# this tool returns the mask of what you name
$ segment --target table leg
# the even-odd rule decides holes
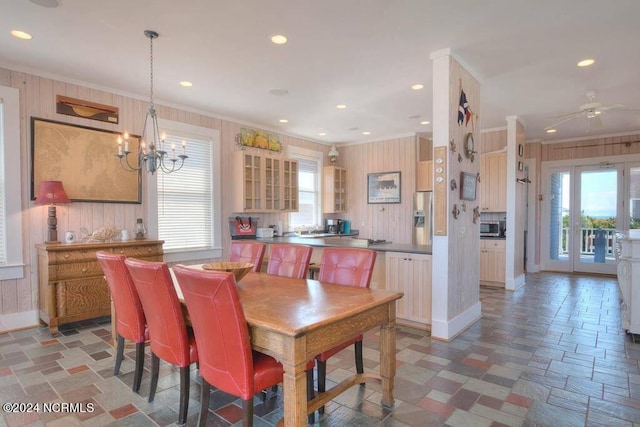
[[[284,364],[284,376],[283,380],[284,398],[284,416],[283,420],[285,426],[307,426],[307,407],[306,384],[306,372],[303,364],[297,374],[293,366]]]
[[[393,391],[394,387],[394,379],[396,371],[396,338],[395,319],[388,324],[381,326],[380,333],[380,373],[382,380],[382,406],[391,407],[394,405]],[[395,305],[395,301],[391,302]]]

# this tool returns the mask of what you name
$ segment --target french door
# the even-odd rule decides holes
[[[614,234],[617,229],[625,228],[627,223],[624,208],[624,163],[606,163],[584,166],[561,166],[547,168],[543,185],[543,215],[541,241],[541,253],[543,262],[548,270],[615,274]]]

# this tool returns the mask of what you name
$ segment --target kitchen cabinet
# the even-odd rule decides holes
[[[103,271],[96,257],[96,251],[104,251],[151,261],[163,261],[163,241],[147,240],[136,240],[107,243],[46,244],[36,245],[38,253],[38,273],[39,315],[41,320],[48,325],[52,335],[57,335],[59,325],[77,321],[111,315],[111,309],[109,289],[103,275]]]
[[[480,239],[480,282],[491,282],[504,285],[505,281],[506,257],[506,240],[502,239]]]
[[[347,193],[346,186],[346,169],[341,167],[333,166],[327,166],[323,168],[323,187],[322,191],[323,197],[322,201],[323,213],[346,213],[347,209],[346,202]]]
[[[232,158],[232,177],[231,181],[232,193],[232,206],[233,212],[271,212],[298,211],[298,162],[295,160],[269,156],[245,151],[235,151]]]
[[[404,296],[397,301],[397,322],[424,329],[432,323],[431,307],[432,301],[431,283],[432,263],[432,255],[396,252],[386,252],[385,259],[385,283],[388,290],[403,292]]]
[[[429,160],[425,161],[417,161],[416,178],[416,191],[433,191],[433,160]]]
[[[506,152],[501,152],[488,153],[480,155],[480,179],[479,188],[481,212],[506,212],[506,207],[507,185],[506,181],[507,177],[507,163]]]

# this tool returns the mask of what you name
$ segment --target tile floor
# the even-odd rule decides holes
[[[481,287],[482,319],[449,343],[433,340],[424,332],[400,327],[397,336],[397,371],[395,393],[396,403],[393,410],[381,408],[379,387],[373,383],[351,389],[332,402],[317,423],[321,426],[574,426],[640,426],[640,344],[636,344],[620,329],[619,292],[615,279],[542,273],[527,275],[527,286],[515,292]],[[17,414],[3,413],[0,426],[151,426],[176,424],[178,402],[178,376],[175,370],[163,363],[155,402],[148,403],[149,374],[145,370],[140,395],[131,392],[133,360],[126,359],[119,377],[113,377],[113,348],[109,345],[110,325],[106,319],[64,328],[59,337],[53,339],[45,327],[0,335],[0,402],[49,402],[82,403],[69,411]],[[211,395],[209,425],[226,426],[238,423],[242,413],[237,399],[215,390]],[[281,390],[269,399],[256,398],[255,423],[257,427],[274,425],[282,416]],[[338,381],[354,369],[352,349],[348,349],[331,359],[328,366],[330,380]],[[377,370],[378,350],[377,334],[370,333],[365,336],[365,369]],[[196,425],[199,403],[199,386],[196,379],[192,382],[188,424]],[[198,378],[195,369],[191,378]]]

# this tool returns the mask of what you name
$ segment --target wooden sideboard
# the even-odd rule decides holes
[[[96,251],[104,251],[152,261],[163,261],[163,241],[151,240],[133,240],[131,241],[117,241],[106,243],[42,244],[36,245],[38,253],[39,311],[41,321],[47,324],[52,335],[57,335],[59,325],[77,321],[111,315],[111,307],[109,290],[96,256]]]

